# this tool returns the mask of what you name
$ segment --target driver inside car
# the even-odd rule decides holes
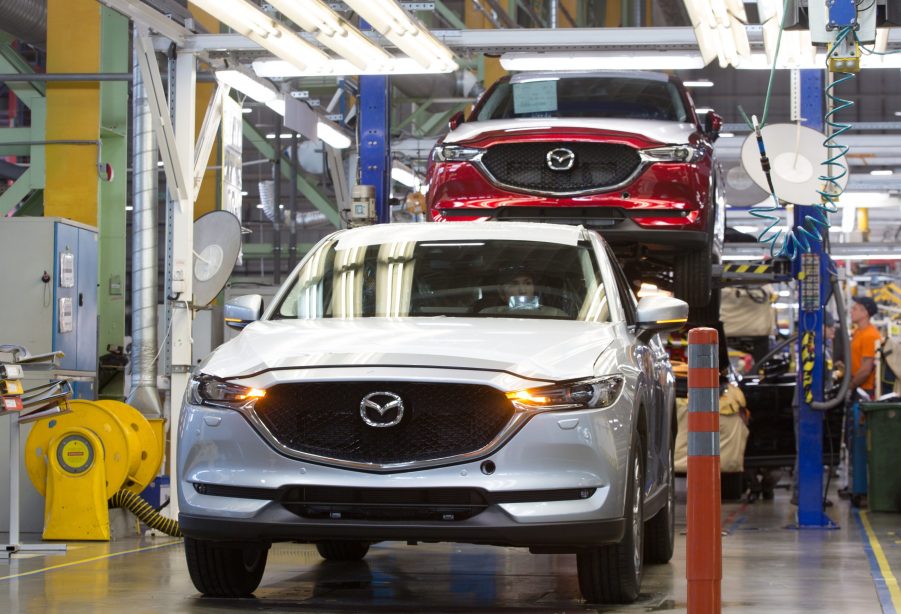
[[[564,311],[555,307],[541,304],[540,296],[536,292],[536,286],[533,275],[520,265],[502,268],[499,272],[498,279],[499,283],[498,290],[502,301],[502,305],[488,307],[479,311],[483,314],[508,314],[525,317],[537,316],[550,317],[568,317]]]

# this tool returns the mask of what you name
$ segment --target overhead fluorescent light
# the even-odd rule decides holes
[[[349,148],[352,143],[352,139],[335,124],[328,120],[320,118],[317,123],[317,137],[324,142],[334,148],[339,149]]]
[[[683,84],[685,87],[694,88],[702,88],[713,87],[714,83],[708,80],[693,80],[691,81],[684,81]]]
[[[741,225],[733,226],[733,229],[739,232],[753,234],[758,232],[758,227],[756,226]]]
[[[266,136],[267,139],[277,139],[275,138],[284,139],[291,138],[292,134],[290,133],[281,133],[277,135],[275,134],[277,133],[267,133]]]
[[[875,169],[871,170],[869,174],[875,176],[889,176],[893,175],[893,171],[890,169]]]
[[[501,66],[509,71],[550,70],[554,71],[567,70],[597,70],[608,69],[612,66],[622,69],[655,70],[674,69],[696,69],[705,67],[705,63],[699,51],[682,50],[678,51],[636,51],[628,53],[619,50],[615,51],[557,52],[516,52],[504,53],[500,59]]]
[[[380,64],[388,61],[392,58],[386,51],[371,41],[353,26],[321,0],[306,0],[302,3],[295,0],[269,0],[267,1],[286,17],[314,36],[322,44],[330,48],[360,69],[364,70],[370,67],[376,67]]]
[[[720,132],[718,135],[719,138],[730,138],[735,137],[735,133],[729,132]]]
[[[266,106],[268,107],[280,115],[284,117],[286,110],[286,102],[284,96],[281,96],[265,102]]]
[[[253,69],[258,76],[268,78],[286,78],[310,76],[321,76],[340,75],[344,76],[367,75],[433,74],[435,71],[425,68],[412,58],[402,57],[391,57],[387,61],[372,65],[362,69],[346,59],[331,59],[324,63],[304,69],[299,68],[289,62],[282,60],[257,60],[252,63]]]
[[[305,41],[292,31],[277,22],[257,7],[244,0],[191,0],[191,2],[231,28],[280,58],[290,62],[300,69],[327,63],[329,56],[311,44]]]
[[[429,31],[423,27],[394,0],[345,0],[345,3],[378,32],[393,43],[407,55],[415,60],[423,67],[438,73],[455,71],[458,66],[450,49],[433,37]]]
[[[245,95],[259,102],[267,103],[279,97],[279,92],[273,87],[240,70],[220,70],[215,72],[216,78],[223,83],[239,91]]]
[[[391,175],[391,179],[411,188],[417,187],[420,183],[415,173],[408,167],[396,162],[392,164]]]
[[[248,107],[243,107],[242,109],[242,113],[245,114],[250,114],[252,111],[252,109]]]
[[[705,65],[717,57],[720,67],[735,66],[740,59],[750,54],[750,46],[744,26],[747,18],[742,0],[682,0],[689,16]]]

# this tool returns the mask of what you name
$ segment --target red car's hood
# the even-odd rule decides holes
[[[607,140],[630,142],[640,147],[652,147],[657,145],[689,143],[697,128],[694,124],[654,120],[606,118],[520,118],[514,119],[492,120],[462,123],[444,138],[444,144],[461,143],[486,146],[500,140],[530,140],[562,138],[589,139],[603,136]]]

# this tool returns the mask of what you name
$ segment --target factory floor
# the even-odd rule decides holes
[[[10,562],[0,560],[0,613],[110,612],[151,613],[250,611],[261,612],[529,612],[686,612],[684,481],[676,482],[681,491],[676,555],[671,564],[646,568],[640,601],[627,607],[591,607],[582,602],[577,584],[575,555],[531,555],[525,550],[449,544],[409,546],[399,543],[376,544],[362,563],[324,563],[311,545],[277,544],[272,548],[264,577],[254,599],[202,599],[190,582],[180,539],[131,537],[110,543],[71,542],[65,555],[18,554]],[[833,494],[829,516],[840,525],[836,530],[794,530],[789,528],[796,508],[790,505],[788,490],[776,489],[775,500],[723,504],[723,562],[722,605],[725,612],[820,613],[864,614],[901,612],[901,595],[896,578],[901,577],[901,514],[859,513]]]

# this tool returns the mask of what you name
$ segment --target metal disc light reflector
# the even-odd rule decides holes
[[[194,222],[193,235],[195,259],[193,269],[194,278],[193,285],[193,302],[195,306],[205,306],[211,303],[226,284],[237,261],[241,246],[241,226],[237,217],[228,211],[218,210],[207,213]]]

